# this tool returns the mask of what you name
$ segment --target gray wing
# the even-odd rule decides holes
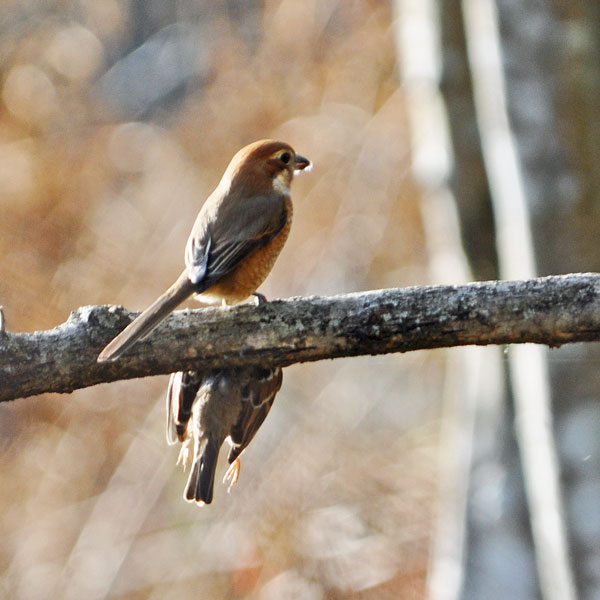
[[[270,194],[251,198],[224,202],[215,210],[206,212],[211,217],[202,219],[202,211],[193,229],[186,247],[185,260],[189,278],[197,287],[199,292],[205,290],[234,269],[247,257],[270,242],[283,228],[287,221],[287,213],[285,203],[285,197],[279,194]]]
[[[240,412],[236,421],[230,432],[230,436],[232,444],[228,457],[228,461],[230,464],[242,453],[252,440],[263,423],[273,404],[276,395],[282,384],[282,368],[265,369],[258,367],[251,367],[243,370],[239,370],[238,377],[244,381],[241,390],[241,396],[242,402]]]

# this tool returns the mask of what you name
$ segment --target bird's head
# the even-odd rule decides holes
[[[261,140],[248,145],[238,151],[231,161],[223,177],[222,183],[227,183],[230,188],[245,194],[253,194],[268,193],[274,190],[285,195],[290,194],[290,186],[295,173],[305,170],[309,170],[312,166],[309,160],[295,152],[289,144],[273,140]]]

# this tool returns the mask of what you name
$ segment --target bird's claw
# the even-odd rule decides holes
[[[186,439],[182,444],[179,454],[178,459],[176,464],[181,464],[185,472],[187,466],[189,462],[190,453],[190,449],[189,447],[190,443],[190,439]]]
[[[232,488],[237,482],[239,477],[241,466],[241,462],[238,456],[230,465],[223,479],[223,484],[229,483],[227,490],[228,494]]]
[[[255,304],[256,306],[260,306],[262,304],[267,302],[267,301],[266,297],[262,294],[257,292],[255,292],[251,295],[255,297]]]

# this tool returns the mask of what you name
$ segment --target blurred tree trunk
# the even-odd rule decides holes
[[[505,61],[509,112],[524,174],[539,274],[594,270],[600,266],[598,242],[600,231],[600,180],[597,166],[600,160],[600,55],[599,49],[600,7],[596,0],[556,1],[527,0],[517,3],[511,0],[497,0]],[[572,565],[581,598],[596,598],[600,593],[600,550],[597,541],[600,530],[597,508],[600,504],[600,463],[596,455],[600,416],[597,399],[598,388],[598,345],[580,345],[550,353],[549,364],[555,418],[554,425],[559,447],[572,554]]]
[[[507,598],[531,600],[537,587],[533,546],[530,531],[519,454],[513,430],[508,385],[503,402],[498,406],[477,406],[476,413],[473,454],[469,487],[465,548],[464,582],[462,597],[475,600],[484,597],[491,600]],[[476,279],[499,278],[492,205],[483,158],[473,95],[473,88],[467,52],[461,0],[450,0],[439,4],[443,65],[441,88],[447,106],[455,163],[451,184],[456,199],[464,248]],[[502,556],[512,556],[516,562],[497,560]],[[486,477],[485,473],[496,473],[496,478]],[[509,376],[504,362],[505,377]],[[515,563],[521,567],[517,573]]]
[[[599,240],[600,217],[600,101],[600,6],[596,0],[561,1],[557,0],[497,0],[510,120],[523,173],[539,275],[599,269],[600,262]],[[475,434],[482,446],[475,450],[471,485],[464,598],[539,598],[520,464],[511,423],[510,407],[495,413],[495,423],[485,422],[485,415],[480,415],[476,427],[498,434],[492,444]],[[600,464],[594,452],[600,430],[600,411],[596,399],[598,387],[598,345],[580,345],[551,352],[549,365],[555,418],[554,424],[561,457],[563,488],[576,581],[581,598],[595,598],[600,592],[599,562],[600,550],[595,542],[600,531],[596,508],[600,503]],[[453,182],[461,219],[464,244],[476,277],[487,277],[490,267],[496,269],[493,224],[476,126],[462,20],[462,2],[455,0],[439,3],[444,62],[443,90],[448,108],[456,162]],[[482,473],[495,469],[505,474],[503,489],[493,490]],[[493,509],[488,494],[495,492],[500,494]],[[487,505],[481,504],[480,497],[488,496]]]
[[[447,107],[454,161],[451,183],[460,217],[462,240],[475,280],[486,280],[497,279],[499,275],[495,246],[493,217],[489,190],[482,156],[481,141],[477,127],[472,84],[467,56],[461,0],[449,0],[440,4],[440,32],[443,49],[442,57],[443,65],[440,87]]]

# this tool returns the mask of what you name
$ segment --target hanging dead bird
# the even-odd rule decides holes
[[[212,503],[214,483],[218,455],[221,446],[226,439],[231,447],[228,457],[229,467],[223,481],[229,481],[230,489],[238,480],[240,468],[240,457],[264,421],[282,384],[282,368],[267,368],[254,366],[206,371],[187,371],[172,374],[167,393],[167,439],[169,444],[182,443],[179,461],[186,465],[192,452],[192,467],[184,494],[184,499],[201,505]]]

